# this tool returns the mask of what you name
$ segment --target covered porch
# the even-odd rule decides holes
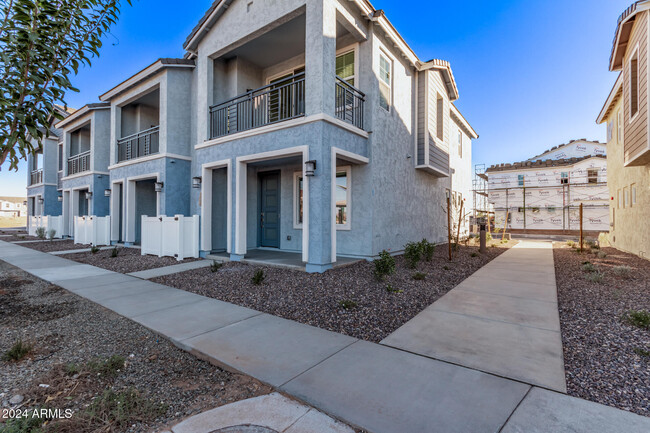
[[[243,263],[247,263],[257,265],[284,268],[305,271],[306,269],[305,263],[303,262],[301,253],[297,253],[265,248],[256,248],[248,251],[243,259],[239,260]],[[333,268],[343,267],[365,259],[337,256],[337,261],[333,264]],[[216,252],[206,256],[206,259],[211,259],[220,262],[226,262],[230,261],[230,254],[223,252],[220,253]]]

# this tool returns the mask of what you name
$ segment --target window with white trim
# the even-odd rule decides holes
[[[336,57],[336,75],[341,78],[345,81],[352,86],[355,86],[355,53],[354,49],[349,51],[341,54]]]
[[[462,132],[459,128],[457,134],[458,152],[458,154],[461,159],[463,157]]]
[[[621,144],[623,140],[623,115],[622,110],[619,109],[617,113],[617,140],[619,144]]]
[[[351,167],[338,167],[336,173],[336,184],[335,195],[336,217],[335,215],[337,229],[350,229],[351,179]],[[303,198],[304,197],[303,190],[304,185],[302,172],[295,172],[294,175],[294,229],[298,229],[302,228],[303,220],[303,211],[304,207]]]
[[[617,190],[617,208],[619,208],[619,210],[622,206],[621,189]]]
[[[380,106],[389,112],[392,101],[391,87],[392,85],[392,61],[387,56],[380,52],[379,84],[380,92],[379,98]]]
[[[598,169],[588,169],[587,171],[588,183],[590,184],[594,183],[598,183]]]
[[[612,140],[613,134],[614,121],[615,120],[611,119],[607,122],[607,129],[606,142],[610,142]]]
[[[625,187],[623,188],[624,204],[624,208],[630,207],[629,206],[629,199],[630,199],[629,195],[629,191],[627,187]]]
[[[630,81],[629,88],[630,112],[630,120],[638,113],[639,109],[639,76],[638,53],[638,49],[630,60],[629,69],[629,77]]]
[[[442,96],[439,94],[437,95],[436,112],[436,135],[439,140],[444,140],[444,101]]]
[[[632,184],[630,187],[631,193],[631,206],[632,206],[636,205],[637,201],[637,191],[636,184]]]
[[[567,172],[561,172],[561,184],[568,184],[569,180],[569,173]]]

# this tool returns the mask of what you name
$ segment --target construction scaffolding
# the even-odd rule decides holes
[[[489,192],[488,177],[486,173],[486,164],[476,164],[475,169],[472,186],[473,200],[473,211],[470,217],[471,232],[477,232],[478,230],[477,226],[480,220],[493,224],[494,220],[492,206],[489,201]]]

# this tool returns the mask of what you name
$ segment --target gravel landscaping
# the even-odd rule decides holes
[[[11,406],[18,409],[42,408],[72,410],[72,419],[53,421],[44,426],[44,432],[139,432],[158,431],[188,416],[228,403],[269,393],[272,389],[250,377],[224,371],[177,348],[156,334],[133,322],[51,284],[38,279],[0,260],[0,391],[0,405],[4,408]],[[19,353],[14,346],[20,339],[30,350],[19,362],[3,359],[11,347],[13,354]],[[8,420],[0,418],[0,431]]]
[[[141,250],[137,248],[118,247],[118,257],[112,257],[113,249],[102,250],[94,254],[90,252],[69,254],[65,254],[64,258],[91,265],[116,272],[125,273],[129,273],[168,266],[195,261],[200,259],[189,258],[182,261],[178,261],[172,257],[160,257],[149,255],[141,255]]]
[[[328,271],[323,274],[309,274],[299,271],[259,266],[232,262],[224,264],[216,273],[209,267],[156,278],[153,281],[321,328],[374,342],[380,341],[484,265],[516,243],[512,241],[506,244],[496,243],[483,255],[479,254],[477,246],[461,246],[453,262],[447,260],[447,245],[437,245],[432,262],[422,260],[415,269],[407,268],[403,256],[396,257],[396,272],[380,281],[373,275],[374,264],[365,261]],[[261,284],[253,284],[253,276],[261,270],[263,274]]]
[[[573,248],[563,243],[554,243],[554,254],[559,306],[568,394],[634,412],[646,416],[650,416],[650,322],[643,322],[644,316],[650,321],[650,316],[639,313],[636,321],[630,320],[630,311],[650,311],[650,261],[610,248],[580,254]]]
[[[51,241],[39,241],[19,244],[20,246],[44,252],[64,251],[71,250],[83,249],[92,247],[89,245],[75,244],[73,240],[57,240]]]

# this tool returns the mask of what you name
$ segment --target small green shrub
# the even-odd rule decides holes
[[[396,269],[395,259],[388,251],[384,250],[379,254],[379,258],[374,260],[374,267],[375,265],[374,273],[375,277],[379,280],[383,280],[386,276],[394,273]]]
[[[8,419],[6,423],[0,425],[0,433],[43,433],[42,426],[47,419],[39,416],[40,413],[37,408],[32,411],[25,412],[25,416],[22,416]]]
[[[430,242],[425,238],[420,243],[421,251],[423,259],[427,261],[432,261],[435,250],[435,244]]]
[[[402,293],[403,291],[404,290],[398,289],[394,287],[390,284],[388,284],[386,288],[386,290],[390,293]]]
[[[650,312],[646,310],[631,310],[626,312],[624,316],[625,321],[634,326],[645,329],[650,329]]]
[[[259,285],[264,281],[265,277],[264,271],[261,269],[257,269],[259,270],[256,270],[251,280],[254,285]]]
[[[603,251],[598,251],[596,255],[598,259],[603,259],[607,257],[607,253],[606,253]]]
[[[116,376],[119,371],[124,368],[125,362],[125,358],[121,356],[117,355],[112,355],[110,358],[102,360],[103,359],[96,359],[89,362],[88,365],[89,370],[102,376],[108,377],[112,377]]]
[[[585,262],[582,267],[582,270],[589,273],[598,272],[598,268],[593,264],[589,262]]]
[[[356,308],[358,304],[354,301],[349,299],[347,299],[339,302],[339,304],[342,308],[346,310],[350,310]]]
[[[117,246],[114,246],[111,253],[111,257],[114,258],[118,257],[119,251]]]
[[[65,367],[65,373],[69,376],[73,376],[81,371],[79,366],[77,364],[73,363],[67,363]]]
[[[507,243],[510,241],[507,239],[502,239],[501,242],[503,244]]]
[[[646,350],[642,348],[637,348],[639,347],[633,349],[633,351],[638,355],[645,358],[646,357],[650,357],[650,350]]]
[[[215,260],[213,260],[211,265],[210,266],[211,272],[213,272],[214,273],[219,271],[223,265],[223,263],[220,263]]]
[[[404,256],[407,266],[413,269],[417,266],[422,256],[422,250],[420,242],[410,242],[405,245]]]
[[[576,242],[572,240],[567,240],[566,243],[567,246],[574,248],[576,246]]]
[[[90,250],[91,254],[97,254],[100,250],[100,248],[94,245],[92,245]]]
[[[86,413],[82,415],[86,424],[98,425],[102,427],[93,431],[106,431],[104,426],[108,425],[122,431],[127,429],[137,421],[144,421],[153,420],[165,414],[169,407],[165,404],[149,400],[140,395],[136,389],[131,388],[126,390],[117,392],[112,389],[108,389],[99,397],[93,400]]]
[[[622,266],[616,266],[612,268],[612,273],[619,277],[625,278],[627,279],[631,277],[632,273],[632,268],[628,266],[624,265]]]
[[[17,362],[21,360],[25,357],[32,351],[33,347],[32,345],[24,343],[21,339],[15,341],[11,348],[3,354],[2,359],[8,362]]]
[[[46,229],[43,227],[38,227],[35,232],[37,238],[44,240],[46,237]]]
[[[477,252],[473,252],[469,255],[472,257],[478,257],[479,254]]]
[[[588,274],[587,277],[588,280],[595,283],[598,283],[602,282],[604,278],[603,274],[597,271]]]
[[[421,272],[416,272],[413,276],[412,278],[415,280],[420,280],[418,281],[425,280],[426,276],[426,274]]]
[[[450,267],[446,265],[444,265],[443,268],[445,270],[450,270]]]
[[[488,242],[492,241],[492,237],[491,233],[486,233],[486,241]]]
[[[50,229],[48,232],[48,239],[51,241],[53,241],[56,235],[56,230],[54,229]]]

